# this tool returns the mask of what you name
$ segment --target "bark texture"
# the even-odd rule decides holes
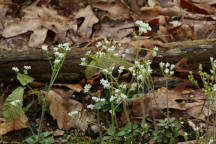
[[[43,81],[49,81],[51,72],[50,66],[46,56],[44,52],[39,48],[20,49],[22,48],[16,49],[6,48],[0,47],[0,81],[10,81],[15,77],[15,73],[10,69],[14,66],[19,67],[22,71],[23,65],[29,65],[33,68],[29,71],[31,76],[33,76],[36,80]],[[178,42],[166,43],[159,47],[159,52],[158,56],[153,59],[153,65],[155,66],[162,61],[165,62],[169,62],[174,64],[183,58],[187,58],[188,64],[194,67],[198,67],[199,63],[203,63],[205,66],[209,66],[209,57],[216,57],[216,39],[208,39],[206,40],[198,40]],[[79,79],[84,77],[84,69],[80,65],[80,58],[84,56],[86,52],[92,48],[90,47],[73,47],[69,53],[67,54],[67,58],[60,72],[58,79],[58,81],[65,82],[70,82],[74,80]]]

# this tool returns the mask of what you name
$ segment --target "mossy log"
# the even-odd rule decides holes
[[[9,81],[16,77],[15,73],[10,69],[14,66],[19,67],[22,71],[23,65],[29,65],[33,67],[29,72],[31,76],[33,76],[36,80],[41,81],[49,81],[51,72],[50,66],[46,56],[44,52],[39,48],[35,48],[23,49],[19,48],[15,49],[0,47],[0,81]],[[209,65],[209,57],[216,57],[216,39],[208,39],[206,40],[198,40],[186,41],[178,42],[166,43],[159,47],[159,52],[158,56],[153,59],[153,66],[161,62],[161,61],[165,62],[169,62],[174,64],[183,58],[187,58],[189,65],[197,66],[198,68],[199,63],[203,63],[205,66]],[[90,47],[73,47],[67,55],[67,59],[66,59],[58,77],[58,81],[65,82],[70,82],[84,77],[84,68],[80,66],[80,58],[84,56],[86,52],[92,48]]]

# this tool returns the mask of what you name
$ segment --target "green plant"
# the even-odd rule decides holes
[[[130,119],[128,111],[127,106],[128,101],[138,97],[142,98],[145,94],[144,93],[145,90],[153,90],[152,85],[153,82],[151,76],[152,70],[150,66],[151,62],[148,60],[139,60],[139,50],[142,48],[137,48],[136,55],[136,60],[132,63],[127,62],[124,58],[128,53],[127,49],[121,56],[118,54],[118,50],[121,46],[121,44],[111,40],[110,41],[105,38],[104,40],[97,43],[96,45],[97,53],[92,53],[91,51],[87,52],[87,58],[81,58],[81,65],[86,67],[85,73],[88,80],[98,71],[104,74],[103,78],[101,78],[100,83],[104,90],[104,94],[100,97],[96,97],[91,94],[91,85],[87,84],[85,86],[85,92],[92,96],[93,103],[86,107],[97,111],[98,126],[100,127],[99,112],[109,112],[111,115],[111,124],[109,129],[111,128],[113,133],[108,133],[116,138],[118,138],[114,135],[118,135],[119,132],[124,133],[126,131],[122,131],[122,128],[119,127],[117,115],[120,112],[124,111],[126,116],[127,124],[126,126],[131,130],[133,129],[133,124]],[[147,24],[137,20],[136,24],[139,28],[139,40],[143,33],[146,33],[151,30],[151,27]],[[122,73],[128,71],[131,75],[131,81],[130,79],[131,86],[129,89],[127,84],[121,82],[120,77]],[[144,103],[141,99],[143,113],[142,126],[143,130],[146,125],[146,116],[144,108]],[[157,55],[158,48],[156,47],[151,51],[153,56]],[[100,131],[100,136],[102,141],[102,135]],[[149,50],[148,48],[144,50]]]
[[[165,63],[162,62],[158,65],[160,65],[160,68],[163,75],[166,79],[166,85],[167,91],[166,89],[166,94],[167,98],[166,96],[167,110],[167,117],[169,121],[169,104],[168,106],[169,102],[168,89],[168,80],[173,74],[174,76],[174,71],[175,65],[173,64],[167,63],[169,62]]]
[[[70,50],[68,42],[63,44],[59,44],[58,47],[53,48],[55,57],[49,56],[48,47],[44,45],[43,47],[42,45],[42,49],[46,54],[48,58],[49,62],[51,66],[52,73],[50,82],[48,86],[45,90],[46,94],[43,98],[38,91],[32,90],[32,88],[28,85],[35,79],[28,75],[28,70],[30,70],[32,66],[24,66],[24,68],[23,73],[20,73],[19,68],[16,67],[12,67],[12,70],[16,72],[18,81],[20,82],[21,86],[15,89],[7,98],[3,106],[3,115],[6,120],[6,122],[11,122],[17,120],[19,117],[23,112],[23,111],[28,109],[31,105],[26,105],[28,106],[23,109],[23,98],[24,90],[27,88],[31,89],[33,93],[37,95],[39,99],[42,104],[42,111],[41,118],[38,131],[38,135],[36,136],[32,130],[33,136],[28,139],[29,141],[34,140],[35,140],[40,143],[44,143],[46,140],[44,139],[48,136],[48,132],[42,133],[41,134],[42,124],[47,104],[46,99],[51,88],[58,75],[61,68],[66,57],[66,53]],[[35,139],[37,138],[38,140]]]
[[[213,131],[211,132],[209,131],[210,119],[210,113],[211,109],[214,113],[216,110],[215,102],[216,100],[216,60],[212,57],[210,57],[210,61],[211,65],[210,73],[204,72],[201,63],[199,66],[199,75],[200,75],[203,87],[203,89],[201,89],[199,85],[197,79],[196,81],[191,71],[189,74],[188,79],[196,86],[202,91],[205,97],[206,101],[204,104],[203,109],[206,105],[208,111],[207,112],[206,129],[205,143],[208,143],[212,139],[216,139],[216,118],[214,115],[213,118]]]
[[[169,118],[164,118],[166,119],[159,120],[159,123],[157,123],[156,130],[155,130],[152,132],[153,138],[155,141],[155,142],[162,143],[176,144],[178,141],[178,139],[177,139],[180,134],[179,133],[180,124],[173,118],[167,119]]]
[[[53,133],[49,132],[43,132],[38,136],[39,135],[34,135],[24,140],[23,142],[30,144],[36,144],[34,143],[45,144],[50,144],[55,143],[55,141],[52,135],[51,134]]]
[[[34,79],[28,75],[28,70],[32,68],[29,66],[24,66],[23,74],[18,71],[20,70],[16,67],[13,67],[12,70],[14,70],[16,72],[18,81],[20,82],[22,86],[19,87],[14,90],[7,98],[4,103],[2,111],[3,115],[4,119],[5,117],[6,122],[12,122],[18,119],[22,113],[23,111],[23,97],[24,91],[26,88],[27,87],[31,87],[28,84],[32,82],[33,82]]]

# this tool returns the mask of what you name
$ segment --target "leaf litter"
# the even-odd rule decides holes
[[[72,30],[74,35],[78,34],[78,37],[89,40],[96,39],[98,40],[107,37],[115,39],[124,42],[125,48],[131,48],[130,54],[127,59],[133,60],[135,54],[134,47],[137,47],[139,41],[135,38],[132,38],[134,29],[134,21],[141,19],[149,23],[153,26],[153,32],[143,36],[141,43],[142,47],[152,48],[157,45],[159,46],[163,43],[196,39],[211,38],[215,38],[215,16],[216,12],[213,6],[216,2],[205,0],[193,0],[193,2],[186,0],[181,0],[179,4],[175,1],[166,1],[148,0],[146,3],[138,4],[132,9],[137,11],[136,15],[128,9],[125,4],[118,1],[104,1],[94,2],[76,11],[71,10],[70,17],[60,15],[58,11],[54,7],[42,5],[40,6],[33,4],[21,9],[22,16],[18,18],[9,19],[7,13],[10,9],[9,5],[0,4],[0,21],[3,27],[0,33],[6,39],[17,38],[24,34],[32,33],[27,39],[29,47],[38,47],[47,41],[48,31],[54,32],[55,36],[54,41],[61,42],[67,40],[68,31]],[[88,121],[94,122],[93,112],[85,111],[85,105],[72,97],[71,95],[84,92],[81,84],[55,84],[60,87],[64,86],[73,91],[67,91],[63,89],[53,89],[49,92],[47,100],[51,103],[49,108],[53,119],[57,119],[58,129],[68,130],[71,128],[76,128],[86,132],[88,125]],[[205,98],[199,90],[195,90],[192,92],[185,93],[186,88],[181,91],[177,90],[179,88],[171,89],[167,89],[161,86],[160,93],[155,94],[148,92],[143,100],[146,107],[145,112],[150,115],[155,114],[158,118],[163,117],[163,110],[166,109],[166,93],[168,90],[169,96],[169,102],[168,100],[169,109],[175,110],[179,110],[181,116],[185,116],[185,112],[190,117],[205,121],[208,116],[206,107]],[[10,131],[21,129],[27,127],[26,123],[27,119],[24,113],[13,123],[5,123],[1,117],[0,130],[0,137]],[[139,118],[142,114],[140,106],[140,99],[136,98],[133,102],[133,107],[129,111],[134,119]],[[79,120],[67,114],[72,111],[80,111]],[[153,109],[153,113],[151,112],[149,104],[149,96],[154,94]],[[81,18],[85,18],[79,25],[76,21]],[[103,11],[102,16],[97,16],[98,10]],[[56,135],[61,135],[63,131],[56,131]],[[179,72],[185,72],[182,67]],[[146,59],[152,59],[149,55]],[[210,110],[209,115],[213,114]],[[78,42],[71,40],[75,43]],[[0,2],[6,2],[2,0]],[[127,6],[131,6],[129,3]]]

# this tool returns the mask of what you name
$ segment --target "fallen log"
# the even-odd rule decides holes
[[[14,66],[21,68],[25,65],[29,65],[33,67],[29,72],[31,76],[33,76],[36,80],[41,81],[49,81],[50,77],[51,71],[47,58],[43,51],[39,48],[19,49],[15,49],[0,47],[0,81],[9,81],[15,78],[15,73],[10,69]],[[205,67],[209,65],[209,57],[216,57],[216,39],[207,39],[205,40],[197,40],[177,42],[167,43],[163,44],[159,47],[159,51],[158,56],[153,59],[153,65],[155,66],[162,61],[165,62],[169,62],[175,64],[183,58],[187,58],[189,65],[197,66],[198,68],[199,63],[203,63]],[[70,82],[84,77],[84,69],[80,65],[80,58],[84,57],[86,52],[92,48],[90,47],[73,47],[69,53],[67,54],[67,58],[59,74],[58,81],[65,82],[65,81]]]

